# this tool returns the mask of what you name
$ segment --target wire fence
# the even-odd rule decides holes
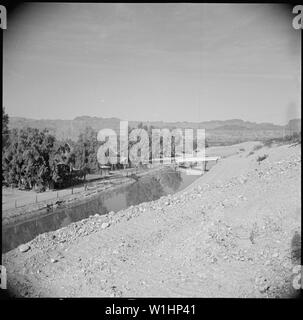
[[[154,165],[152,164],[147,167],[149,168],[143,167],[129,168],[121,170],[111,171],[101,175],[92,175],[92,177],[88,177],[87,181],[80,185],[76,185],[68,188],[55,191],[51,191],[51,190],[41,193],[32,194],[25,197],[20,196],[18,199],[10,200],[2,202],[2,209],[4,210],[21,208],[30,205],[38,205],[42,203],[46,205],[48,202],[61,201],[66,198],[70,196],[78,194],[92,191],[97,190],[100,188],[109,186],[114,182],[122,178],[129,177],[133,177],[133,175],[141,175],[145,173],[147,174],[155,169],[159,169],[159,165]],[[20,191],[26,195],[26,191]],[[12,189],[12,194],[14,193],[14,189]],[[20,192],[19,190],[16,192]]]

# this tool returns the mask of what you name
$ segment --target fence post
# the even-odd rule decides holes
[[[17,208],[17,200],[15,200],[15,208]]]
[[[36,193],[36,197],[35,201],[37,204],[38,200],[38,197]]]
[[[57,198],[59,198],[59,194],[57,190]]]

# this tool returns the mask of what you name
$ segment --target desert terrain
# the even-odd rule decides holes
[[[8,252],[2,256],[2,264],[6,267],[8,275],[8,288],[11,295],[19,297],[219,297],[258,298],[291,297],[297,292],[293,287],[294,267],[300,263],[301,229],[301,145],[274,145],[268,148],[258,142],[245,142],[234,146],[213,148],[210,155],[221,155],[221,160],[206,173],[185,189],[175,194],[102,216],[97,213],[87,219],[76,222],[56,231],[41,234],[28,243]],[[268,155],[261,162],[256,159]]]

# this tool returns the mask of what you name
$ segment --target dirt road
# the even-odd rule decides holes
[[[12,295],[29,297],[70,297],[83,296],[106,297],[110,296],[125,297],[288,297],[295,293],[292,284],[294,278],[293,269],[300,261],[301,192],[300,188],[301,164],[300,146],[281,146],[256,150],[250,155],[252,145],[247,144],[246,149],[222,160],[206,174],[180,193],[105,216],[94,216],[53,232],[42,234],[20,249],[15,249],[3,255],[3,264],[7,267],[9,288]],[[258,164],[257,157],[267,153],[267,158]]]

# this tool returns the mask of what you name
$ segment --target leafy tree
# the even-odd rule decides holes
[[[8,144],[9,136],[9,127],[8,129],[9,118],[5,111],[4,107],[2,107],[2,181],[4,181],[5,180],[3,172],[4,172],[4,154]]]
[[[40,130],[33,128],[26,128],[19,131],[15,129],[12,130],[9,139],[9,144],[4,153],[2,165],[3,165],[3,174],[6,181],[10,184],[16,185],[20,187],[32,188],[36,186],[48,186],[51,180],[50,157],[53,151],[55,137],[49,134],[47,130],[40,131]]]
[[[5,113],[5,109],[6,108],[2,107],[2,148],[4,149],[7,145],[9,138],[9,130],[8,126],[9,120],[8,114]]]
[[[70,144],[66,142],[62,141],[55,141],[54,147],[49,160],[51,171],[51,177],[53,185],[59,184],[62,186],[66,186],[71,184],[71,174],[73,165],[75,161]]]
[[[87,127],[84,132],[80,134],[77,142],[75,146],[73,151],[74,155],[73,156],[75,160],[75,167],[78,169],[83,170],[85,174],[92,172],[99,171],[99,166],[97,158],[98,145],[97,136],[97,132],[93,129],[91,127]]]

